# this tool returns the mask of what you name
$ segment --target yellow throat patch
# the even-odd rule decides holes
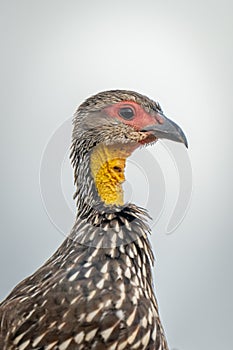
[[[94,148],[92,152],[90,162],[92,175],[94,179],[95,185],[99,196],[103,202],[108,205],[123,205],[124,203],[122,184],[125,180],[124,172],[126,163],[126,159],[132,152],[135,147],[120,144],[114,145],[108,145],[100,144]]]

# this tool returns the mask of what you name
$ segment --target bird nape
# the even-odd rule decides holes
[[[187,140],[181,129],[173,122],[165,117],[159,104],[136,92],[120,90],[100,92],[81,104],[74,116],[71,155],[76,187],[75,198],[77,205],[77,215],[73,228],[63,243],[48,261],[33,274],[18,284],[4,301],[0,305],[0,350],[27,350],[31,349],[58,350],[169,350],[161,323],[153,287],[151,267],[154,260],[148,237],[150,229],[147,223],[148,214],[145,210],[133,204],[124,202],[122,186],[126,161],[135,149],[143,145],[152,144],[161,138],[182,142],[187,146]]]

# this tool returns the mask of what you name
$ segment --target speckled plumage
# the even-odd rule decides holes
[[[122,206],[106,206],[99,197],[89,167],[91,150],[99,143],[128,143],[137,142],[145,137],[145,133],[137,131],[115,120],[110,121],[100,112],[104,107],[119,101],[130,100],[137,102],[147,111],[152,109],[161,111],[159,105],[138,93],[117,90],[99,94],[89,99],[80,106],[75,116],[71,157],[77,186],[75,197],[77,205],[77,217],[71,232],[64,242],[51,258],[31,276],[20,283],[0,305],[0,349],[5,350],[74,350],[169,350],[159,318],[157,302],[154,293],[151,270],[154,259],[147,235],[151,232],[147,223],[148,216],[145,210],[132,204],[126,204]]]

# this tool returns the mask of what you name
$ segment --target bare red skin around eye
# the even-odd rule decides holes
[[[163,120],[159,114],[160,113],[153,112],[153,115],[145,111],[140,105],[135,102],[131,101],[124,101],[109,106],[104,109],[105,112],[110,116],[119,120],[124,123],[133,127],[134,127],[134,129],[138,131],[142,130],[145,126],[157,124],[157,123],[162,124]],[[125,119],[119,115],[119,110],[124,107],[130,107],[134,110],[135,114],[134,118],[130,120]]]

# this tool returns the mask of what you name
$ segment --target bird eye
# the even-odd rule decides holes
[[[132,108],[128,107],[124,107],[119,110],[119,115],[125,119],[128,120],[130,120],[134,118],[134,110]]]

